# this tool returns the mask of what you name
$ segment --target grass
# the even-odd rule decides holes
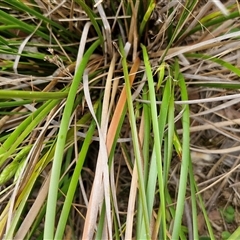
[[[0,238],[7,239],[205,239],[238,239],[240,235],[239,222],[239,140],[239,65],[240,9],[238,1],[166,1],[111,1],[100,2],[76,0],[58,3],[43,1],[11,1],[0,2],[0,59],[0,210]]]

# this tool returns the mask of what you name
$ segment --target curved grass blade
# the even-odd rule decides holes
[[[38,29],[36,30],[36,27],[36,26],[31,25],[19,20],[11,15],[1,10],[0,11],[0,21],[5,24],[8,25],[13,25],[13,24],[18,26],[18,29],[21,28],[26,32],[30,34],[35,31],[37,32],[36,33],[36,34],[44,39],[49,41],[49,35],[46,34]]]
[[[43,14],[36,11],[32,8],[30,8],[25,4],[23,2],[19,2],[14,0],[8,0],[8,4],[12,5],[13,7],[18,9],[24,12],[28,13],[33,16],[34,16],[39,20],[41,20],[47,24],[51,25],[51,27],[54,27],[66,33],[68,37],[74,37],[74,35],[69,32],[66,28],[59,24],[54,21],[53,21],[49,18],[45,17]]]
[[[61,165],[67,133],[69,122],[72,112],[74,101],[80,81],[82,80],[83,73],[90,57],[94,51],[99,45],[101,42],[99,38],[98,40],[94,42],[84,55],[74,77],[65,106],[61,123],[57,140],[52,169],[52,173],[50,182],[49,193],[47,203],[46,218],[44,232],[44,239],[54,239],[55,218],[56,210],[57,197]]]
[[[76,2],[82,7],[89,17],[91,21],[91,22],[95,29],[102,44],[103,40],[103,36],[98,24],[95,18],[96,18],[96,17],[92,10],[81,0],[75,0],[75,2]]]

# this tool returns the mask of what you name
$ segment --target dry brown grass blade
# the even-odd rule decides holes
[[[101,120],[101,126],[105,135],[106,131],[107,132],[108,121],[110,112],[111,109],[109,109],[110,99],[110,95],[112,87],[111,85],[115,66],[116,64],[116,54],[114,51],[113,55],[108,72],[107,78],[105,86],[104,96],[103,101],[103,106]]]
[[[209,185],[205,188],[197,192],[196,194],[199,194],[207,190],[208,189],[212,188],[212,187],[223,180],[227,177],[229,176],[234,172],[240,167],[240,164],[235,165],[237,166],[232,167],[230,171],[229,171],[225,174],[224,174],[216,180],[211,184]]]
[[[9,208],[8,215],[8,219],[6,229],[10,228],[11,226],[11,220],[14,213],[22,201],[23,197],[22,195],[26,194],[23,190],[25,186],[29,184],[29,179],[32,178],[36,170],[35,168],[37,164],[41,151],[44,146],[44,137],[46,138],[45,134],[54,117],[61,109],[62,108],[57,108],[59,109],[53,109],[51,114],[49,116],[49,121],[46,122],[42,130],[39,135],[35,141],[33,146],[23,166],[21,171],[20,176],[16,182],[13,193],[12,192]],[[28,143],[31,144],[31,138]]]
[[[222,104],[218,105],[217,106],[210,109],[208,108],[205,110],[195,114],[191,115],[191,117],[194,117],[204,115],[211,113],[214,113],[223,109],[227,109],[227,108],[232,106],[233,105],[238,103],[239,101],[239,99],[234,99],[232,100],[231,100]]]
[[[112,85],[112,79],[116,64],[116,56],[117,58],[116,52],[113,52],[113,55],[109,68],[106,82],[105,87],[103,102],[102,114],[101,121],[101,126],[104,136],[106,136],[109,119],[109,116],[112,110],[113,103],[113,99],[115,99],[115,95],[114,88]],[[117,196],[115,183],[114,181],[115,177],[114,172],[114,164],[112,164],[110,170],[110,183],[113,202],[114,207],[118,223],[120,226],[120,221],[118,208],[117,199],[116,194]],[[112,99],[111,96],[111,91],[112,93]],[[110,99],[111,97],[112,101]]]
[[[30,178],[30,174],[28,170],[31,168],[35,167],[35,165],[40,154],[40,152],[41,148],[39,148],[39,144],[42,145],[43,137],[44,136],[39,136],[39,141],[36,141],[36,145],[35,143],[36,148],[32,148],[32,152],[34,152],[37,154],[34,154],[34,158],[33,162],[30,162],[34,165],[29,165],[27,164],[30,159],[30,155],[28,155],[28,159],[26,160],[24,164],[23,169],[20,174],[21,176],[17,181],[12,195],[11,195],[9,212],[8,213],[8,219],[6,228],[7,230],[10,229],[13,216],[15,211],[21,202],[22,201],[22,197],[19,197],[19,193],[21,192],[21,188],[23,188]]]
[[[56,72],[56,77],[54,74],[54,79],[42,90],[45,92],[51,91],[55,86],[58,82],[60,78],[66,76],[66,73],[67,71],[69,73],[73,73],[74,69],[75,71],[76,63],[73,63],[71,64],[66,68],[66,72],[64,71],[65,70],[59,68]]]
[[[36,27],[34,31],[35,32],[33,32],[27,37],[25,39],[21,44],[19,47],[18,51],[18,55],[16,57],[14,62],[13,69],[16,74],[18,74],[17,70],[18,66],[21,56],[22,53],[26,45],[29,41],[34,35],[37,30],[38,30],[42,23],[42,21],[40,21],[40,22]]]
[[[2,128],[10,118],[12,118],[14,117],[10,115],[7,115],[3,116],[0,120],[0,132]],[[17,112],[21,110],[22,108],[23,107],[18,107],[14,109],[10,112]]]
[[[217,0],[216,0],[212,2],[216,5],[217,9],[218,7],[219,9],[225,16],[229,15],[229,11],[228,10],[221,1]]]
[[[104,34],[106,38],[107,48],[105,49],[106,53],[110,54],[111,57],[113,53],[112,40],[111,28],[105,13],[104,9],[102,5],[102,1],[100,0],[95,0],[95,4],[94,7],[97,7],[100,17],[101,17],[104,28],[105,29]]]
[[[128,201],[127,217],[126,222],[125,239],[132,239],[133,227],[134,222],[135,206],[137,192],[138,182],[138,176],[136,162],[135,160],[133,171],[131,183],[130,193]]]
[[[207,103],[211,102],[224,101],[232,99],[235,99],[240,97],[240,95],[239,93],[235,93],[237,94],[228,95],[217,97],[206,98],[202,99],[198,99],[182,101],[175,101],[175,104],[181,105],[188,104],[192,104]],[[143,103],[148,103],[149,105],[150,101],[148,100],[144,100],[138,99],[136,100]],[[157,104],[162,104],[162,101],[156,101]]]
[[[14,238],[15,240],[20,239],[24,239],[27,233],[31,227],[41,208],[46,198],[48,191],[50,179],[50,175],[48,175],[48,176],[42,187],[39,192],[35,201],[28,213],[18,230]]]
[[[203,5],[197,15],[198,16],[194,16],[193,20],[184,34],[182,38],[184,38],[188,32],[189,32],[199,23],[201,18],[206,15],[211,8],[212,7],[212,3],[213,2],[209,1],[207,3]],[[203,27],[204,29],[204,26]]]
[[[182,5],[178,2],[180,1],[171,1],[164,7],[159,11],[161,14],[162,15],[166,14],[167,15],[170,8],[174,9],[173,10],[166,19],[164,19],[162,28],[161,29],[157,34],[153,42],[148,45],[148,49],[152,49],[160,44],[161,42],[160,46],[161,45],[163,44],[166,32],[166,31],[169,26],[174,20],[175,13],[178,11],[181,6]],[[153,54],[156,52],[154,51],[151,53]],[[162,51],[165,52],[165,51],[166,50]]]
[[[210,129],[214,129],[222,127],[231,126],[231,125],[240,124],[240,119],[234,119],[225,121],[220,122],[216,122],[211,124],[206,124],[198,126],[192,126],[190,129],[190,131],[191,133],[196,132],[202,131]],[[182,134],[183,133],[183,129],[179,129],[177,130],[178,134]]]
[[[1,214],[0,223],[0,239],[4,239],[3,238],[4,233],[7,220],[9,208],[10,207],[10,203],[8,201],[8,203],[5,207]]]
[[[108,173],[107,176],[105,172],[107,167],[106,163],[107,159],[105,159],[105,154],[103,153],[101,154],[102,150],[104,153],[101,138],[99,142],[100,146],[99,155],[97,160],[97,164],[96,168],[94,181],[92,189],[89,203],[88,208],[83,235],[83,239],[92,239],[94,232],[94,227],[96,223],[98,210],[101,205],[103,200],[103,195],[105,191],[105,198],[106,198],[106,193],[107,189],[106,188],[108,184],[103,182],[107,180]],[[110,152],[121,116],[126,102],[126,91],[125,87],[124,87],[120,96],[114,115],[107,134],[106,141],[106,145],[108,153]],[[140,60],[141,59],[137,58],[132,67],[130,73],[130,80],[131,84],[134,82],[135,76],[140,64]],[[90,97],[85,88],[87,88],[84,83],[85,89],[85,95],[89,106],[90,104]],[[104,140],[104,135],[99,126],[99,137],[101,134]],[[109,234],[111,234],[110,229],[110,224],[108,223]],[[106,206],[106,214],[108,214],[108,206]],[[105,201],[109,200],[109,199],[105,199]],[[93,113],[94,115],[93,111],[89,110]]]
[[[133,5],[133,1],[130,1],[131,6],[132,10],[132,16],[131,20],[130,29],[128,37],[129,44],[130,42],[133,47],[133,52],[132,57],[133,55],[133,62],[137,57],[138,40],[137,27],[137,16],[139,5],[139,1],[136,1],[135,6]]]
[[[126,94],[126,90],[125,86],[124,86],[119,99],[114,113],[108,130],[106,143],[108,151],[108,155],[110,153],[114,140],[116,132],[117,132],[118,125],[120,121],[127,98]],[[136,58],[135,62],[134,62],[132,67],[130,71],[129,78],[131,86],[136,76],[136,73],[138,70],[141,62],[139,58]]]
[[[221,41],[233,38],[238,37],[240,36],[240,31],[238,31],[236,32],[230,33],[217,37],[212,38],[212,39],[201,42],[190,46],[178,47],[170,49],[169,49],[168,53],[164,59],[165,61],[173,58],[180,54],[183,54],[188,52],[197,51],[208,49],[225,44],[222,42]],[[160,57],[163,55],[164,51],[165,50],[162,51],[154,52],[150,54],[150,57],[153,58]]]
[[[213,150],[206,149],[202,149],[191,147],[189,148],[193,151],[204,153],[213,154],[227,154],[240,151],[240,146],[235,146],[237,147],[231,147],[223,149],[211,149]]]
[[[185,17],[184,23],[182,23],[179,27],[175,36],[177,36],[185,25],[189,20],[188,16],[186,19]],[[186,11],[186,13],[187,11],[190,17],[192,15],[192,11],[191,13],[183,4],[182,6]],[[194,6],[192,6],[193,8],[193,10],[196,6],[198,2],[197,0],[195,3],[194,1]]]
[[[95,175],[90,197],[86,219],[84,226],[82,239],[92,239],[94,234],[94,230],[97,220],[98,212],[101,212],[103,201],[105,202],[106,210],[106,221],[103,230],[102,236],[107,236],[111,240],[112,238],[112,225],[110,199],[110,190],[109,175],[108,160],[108,156],[107,149],[105,143],[105,136],[102,129],[99,124],[94,111],[90,95],[88,83],[88,74],[86,69],[83,76],[83,87],[86,101],[88,105],[89,111],[91,112],[92,116],[96,123],[98,131],[99,137],[99,149],[96,168]]]

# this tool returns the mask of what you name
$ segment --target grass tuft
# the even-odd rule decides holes
[[[9,1],[0,1],[0,112],[0,239],[227,239],[239,239],[239,150],[239,78],[240,74],[239,49],[240,30],[239,25],[240,10],[238,1],[131,1],[92,1],[88,0],[42,1]]]

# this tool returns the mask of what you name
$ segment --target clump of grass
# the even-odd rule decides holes
[[[230,232],[229,239],[238,239],[239,231],[234,220],[230,230],[213,218],[214,204],[219,210],[236,191],[235,183],[238,179],[239,157],[233,153],[240,150],[236,144],[239,140],[238,133],[238,79],[240,75],[238,57],[240,33],[238,23],[240,13],[238,2],[228,2],[223,4],[219,1],[204,3],[200,1],[137,1],[97,2],[76,0],[54,3],[34,1],[30,2],[3,1],[0,5],[0,19],[4,24],[0,29],[1,82],[0,99],[1,117],[0,124],[0,168],[1,200],[0,237],[8,239],[158,239],[201,239],[200,236],[208,236],[212,239],[219,239],[219,233]],[[232,205],[238,208],[236,195],[231,198]],[[229,185],[234,190],[229,193]],[[219,202],[219,196],[223,196],[223,200]]]

